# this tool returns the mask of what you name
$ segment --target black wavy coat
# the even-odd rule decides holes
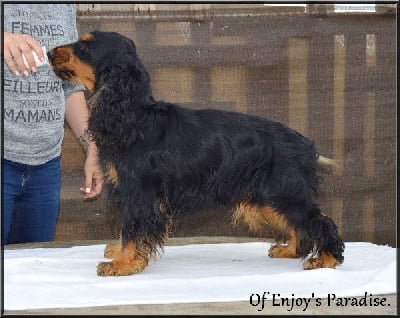
[[[337,235],[336,226],[330,219],[322,214],[314,199],[318,186],[317,163],[318,153],[310,140],[281,123],[254,116],[216,110],[190,110],[175,104],[156,100],[152,96],[149,75],[137,56],[133,42],[126,41],[126,51],[115,51],[114,59],[94,64],[103,66],[97,69],[95,93],[89,102],[92,106],[89,127],[99,148],[100,161],[106,172],[111,161],[118,175],[117,181],[109,184],[110,196],[120,211],[122,244],[131,241],[153,252],[162,245],[167,227],[172,217],[205,209],[212,209],[222,205],[231,209],[241,202],[262,206],[267,205],[279,211],[300,234],[299,256],[305,257],[312,249],[316,254],[323,250],[332,253],[337,260],[341,262],[344,245]]]

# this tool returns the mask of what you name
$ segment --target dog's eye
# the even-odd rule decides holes
[[[80,53],[78,54],[88,54],[89,52],[89,50],[87,46],[82,43],[78,44],[76,48],[78,49],[76,50]]]
[[[87,47],[86,46],[82,44],[83,45],[81,45],[78,47],[81,52],[87,52]]]

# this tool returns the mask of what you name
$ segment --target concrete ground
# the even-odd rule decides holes
[[[110,315],[377,315],[381,316],[386,315],[397,315],[397,294],[375,296],[382,300],[385,298],[385,306],[344,306],[328,305],[327,300],[323,299],[321,303],[317,306],[316,301],[308,307],[306,311],[302,311],[300,308],[289,311],[286,307],[273,306],[272,301],[266,301],[264,307],[251,305],[250,301],[236,302],[208,303],[153,304],[154,305],[125,305],[97,307],[44,309],[9,311],[11,310],[2,311],[2,315]],[[228,237],[190,237],[186,238],[173,238],[169,239],[166,245],[181,245],[190,244],[235,242],[268,241],[267,239]],[[5,249],[31,248],[44,247],[65,247],[77,245],[102,244],[107,243],[104,241],[76,241],[72,242],[56,242],[12,245],[6,246]]]

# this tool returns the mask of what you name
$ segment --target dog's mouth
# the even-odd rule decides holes
[[[69,80],[73,78],[75,74],[75,72],[66,68],[54,68],[54,71],[57,76],[65,80]]]

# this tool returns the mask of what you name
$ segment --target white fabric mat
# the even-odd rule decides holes
[[[96,265],[103,260],[104,245],[78,246],[67,248],[48,248],[4,250],[4,310],[38,309],[138,304],[156,304],[202,302],[248,301],[252,294],[266,295],[278,294],[282,297],[317,297],[326,298],[328,294],[334,294],[338,297],[372,295],[392,293],[396,293],[396,251],[393,247],[357,242],[346,243],[344,263],[336,269],[303,270],[301,259],[273,259],[266,256],[270,243],[252,242],[244,243],[201,244],[178,246],[166,246],[158,261],[152,261],[146,269],[139,274],[122,277],[100,277],[96,275]]]

